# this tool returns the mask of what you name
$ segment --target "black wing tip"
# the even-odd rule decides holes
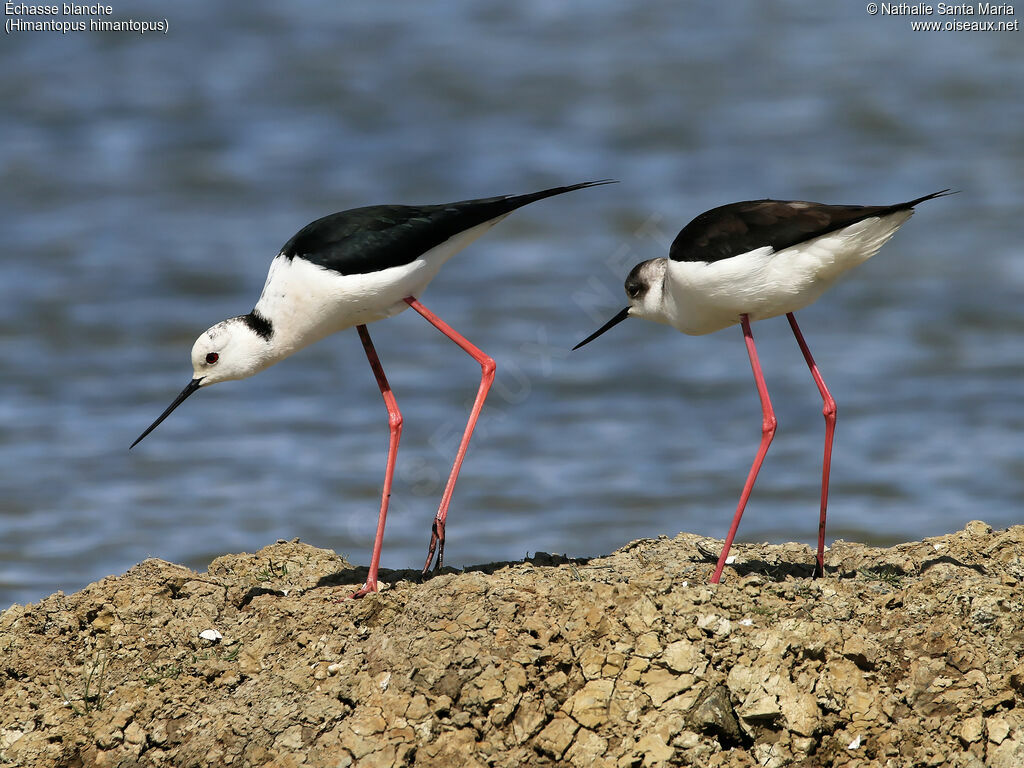
[[[581,189],[620,183],[618,179],[599,179],[601,180],[590,181],[564,186],[565,187],[555,188],[565,192],[575,191]]]
[[[524,194],[513,194],[491,199],[465,201],[469,203],[492,202],[500,202],[507,207],[509,212],[541,200],[551,197],[586,188],[618,183],[616,179],[602,179],[544,189],[536,192]]]
[[[950,187],[937,192],[931,193],[915,199],[903,204],[906,208],[911,208],[923,202],[933,199],[959,194],[961,190],[952,190]]]
[[[617,179],[602,179],[591,181],[583,182],[544,189],[536,192],[519,195],[508,195],[505,199],[520,201],[524,204],[549,197],[587,188],[619,183]]]

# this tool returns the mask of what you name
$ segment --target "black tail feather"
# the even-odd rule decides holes
[[[958,194],[959,190],[953,191],[948,188],[943,190],[923,196],[905,203],[900,204],[893,206],[893,210],[903,210],[912,208],[925,201],[937,198]]]

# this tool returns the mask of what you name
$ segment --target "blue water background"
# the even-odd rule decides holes
[[[1022,522],[1024,479],[1024,39],[1021,32],[911,32],[910,19],[868,15],[862,3],[559,1],[342,4],[331,2],[222,4],[183,0],[170,4],[115,2],[115,18],[169,18],[169,34],[32,32],[6,35],[0,49],[0,607],[83,585],[153,555],[202,569],[214,557],[296,537],[368,562],[387,447],[386,413],[354,330],[330,338],[256,377],[199,392],[131,454],[126,448],[190,379],[189,348],[203,328],[253,306],[275,250],[307,221],[336,210],[380,202],[432,203],[608,177],[622,182],[545,201],[520,211],[451,262],[422,298],[498,361],[498,379],[468,456],[449,516],[447,560],[454,566],[520,557],[537,550],[596,556],[636,538],[687,531],[723,536],[760,435],[760,410],[738,328],[699,338],[633,320],[571,356],[567,349],[625,304],[621,281],[633,263],[665,254],[665,244],[693,215],[725,202],[766,196],[864,204],[892,203],[951,186],[962,194],[926,204],[883,251],[800,316],[805,335],[839,404],[829,536],[885,544],[955,530],[976,517],[998,527]],[[412,312],[371,329],[406,420],[382,564],[388,568],[417,566],[479,374],[478,366]],[[739,533],[744,541],[814,540],[823,432],[820,399],[783,318],[754,325],[780,427]]]

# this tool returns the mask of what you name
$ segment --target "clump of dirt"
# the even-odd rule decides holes
[[[828,553],[825,579],[810,579],[813,555],[804,545],[740,545],[721,585],[707,585],[713,563],[701,552],[718,545],[691,535],[637,541],[610,556],[582,561],[540,554],[530,560],[446,572],[421,584],[409,573],[387,572],[388,589],[362,600],[338,602],[366,576],[333,553],[293,541],[215,560],[206,574],[154,559],[67,596],[63,593],[0,613],[0,762],[23,766],[616,766],[987,766],[1018,768],[1024,764],[1024,525],[997,532],[976,521],[958,533],[885,549],[838,541]]]

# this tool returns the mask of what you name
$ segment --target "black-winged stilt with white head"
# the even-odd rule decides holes
[[[826,426],[815,576],[822,574],[831,457],[837,407],[818,369],[793,314],[817,300],[841,274],[871,258],[910,217],[916,204],[953,193],[945,189],[904,203],[885,206],[852,206],[766,199],[740,202],[714,208],[696,217],[680,231],[671,246],[668,258],[651,259],[635,266],[624,283],[630,305],[573,348],[580,348],[630,316],[671,325],[687,335],[703,335],[740,323],[763,412],[761,443],[743,487],[737,508],[710,582],[718,583],[752,488],[776,430],[776,422],[749,323],[785,314],[823,400]]]
[[[495,375],[495,362],[425,307],[418,298],[445,262],[515,210],[533,202],[575,190],[614,182],[603,180],[547,189],[526,195],[511,195],[426,206],[382,205],[359,208],[332,214],[308,224],[287,242],[272,261],[262,295],[251,312],[219,322],[200,335],[192,350],[193,378],[173,402],[132,444],[133,448],[194,392],[216,383],[249,377],[328,335],[355,326],[385,402],[389,417],[390,436],[381,506],[367,580],[352,598],[376,591],[380,555],[402,422],[402,417],[367,330],[367,324],[393,316],[411,307],[482,365],[481,382],[433,523],[424,574],[429,570],[436,550],[438,570],[443,564],[446,515],[472,433]]]

